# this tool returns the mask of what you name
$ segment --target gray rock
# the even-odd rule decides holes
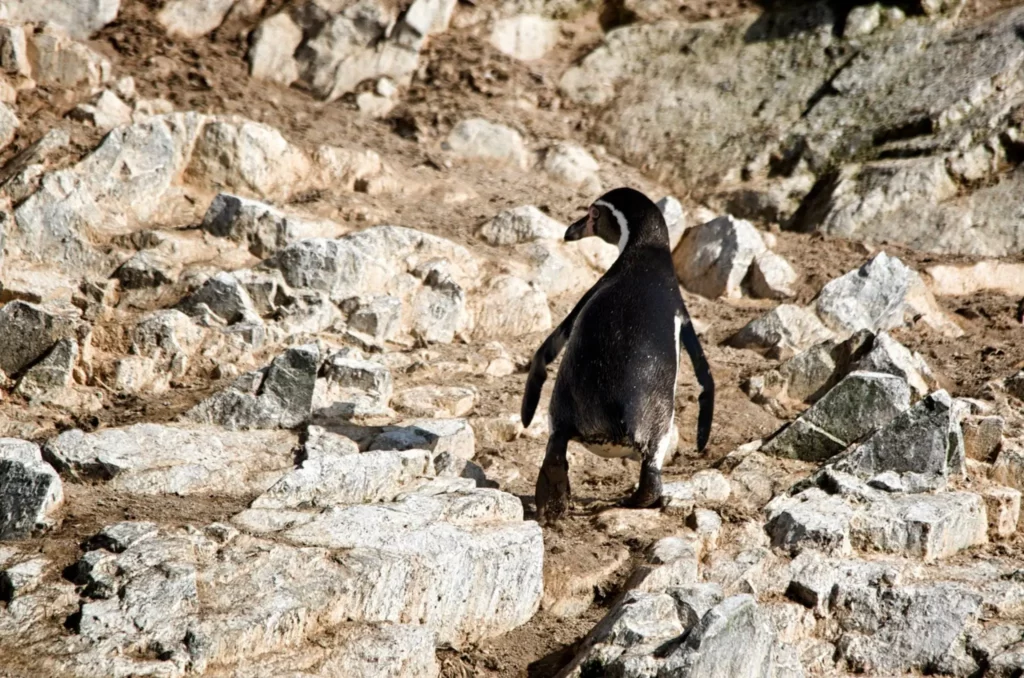
[[[768,520],[765,529],[771,538],[772,546],[796,555],[807,549],[814,549],[829,555],[840,556],[849,555],[852,551],[850,540],[850,523],[855,511],[841,498],[829,495],[817,488],[812,488],[793,497],[780,496],[764,507]]]
[[[875,31],[881,23],[882,12],[880,4],[874,4],[870,5],[854,7],[847,16],[843,29],[843,36],[847,38],[854,38],[868,35]]]
[[[853,588],[864,588],[877,590],[883,587],[891,587],[900,583],[900,572],[897,566],[886,563],[839,559],[824,557],[814,551],[803,553],[793,561],[792,576],[786,592],[787,597],[812,609],[820,615],[830,614],[834,603],[838,598],[834,597],[837,591]]]
[[[179,304],[179,308],[188,315],[195,317],[204,314],[203,305],[229,325],[240,323],[260,323],[260,318],[244,286],[231,273],[221,272],[209,278],[197,289],[184,298]]]
[[[992,470],[992,478],[1000,484],[1024,491],[1024,450],[1015,442],[1006,441],[998,455]]]
[[[447,139],[447,146],[455,155],[468,159],[490,161],[525,169],[529,163],[529,158],[524,141],[518,132],[508,127],[479,118],[471,118],[458,123],[452,130]]]
[[[22,596],[38,586],[42,581],[52,562],[46,558],[34,558],[9,566],[0,573],[0,599],[8,603],[12,602],[14,598]]]
[[[355,358],[350,358],[338,353],[330,356],[324,361],[314,394],[313,407],[317,417],[324,418],[361,416],[386,414],[393,390],[393,382],[390,370],[379,362]]]
[[[303,33],[300,27],[296,25],[287,12],[279,12],[261,23],[252,35],[250,48],[247,54],[251,76],[256,79],[273,81],[285,86],[290,85],[299,78],[299,65],[294,55],[303,38]]]
[[[459,459],[470,460],[475,456],[475,434],[471,425],[464,419],[422,419],[404,422],[397,427],[386,427],[384,431],[373,439],[369,446],[369,450],[398,450],[423,449],[432,451],[434,455],[449,454]]]
[[[961,423],[961,427],[964,440],[965,453],[968,458],[980,461],[989,462],[994,460],[1002,443],[1003,432],[1005,425],[1004,417],[997,416],[974,415],[966,415]]]
[[[123,289],[134,290],[156,288],[174,283],[177,277],[174,264],[157,253],[147,250],[142,250],[133,255],[114,271],[113,276],[120,284]]]
[[[741,286],[756,256],[767,250],[759,232],[748,222],[727,216],[723,216],[704,224],[688,229],[673,254],[676,273],[684,287],[691,291],[710,298],[742,296]]]
[[[383,295],[372,297],[364,301],[358,301],[356,307],[349,315],[347,321],[349,330],[357,332],[371,339],[374,343],[379,344],[394,338],[400,328],[402,301],[392,296]]]
[[[476,393],[472,389],[455,386],[421,386],[403,390],[396,394],[393,403],[396,409],[413,417],[431,418],[460,417],[465,415],[472,411],[476,400]]]
[[[884,472],[893,472],[899,475],[904,486],[930,490],[944,489],[951,478],[964,477],[966,473],[963,435],[959,426],[966,409],[963,404],[954,400],[944,391],[936,391],[894,418],[846,455],[835,463],[836,468],[867,479]]]
[[[132,109],[113,92],[109,90],[104,90],[91,101],[91,103],[78,105],[70,114],[74,118],[88,122],[101,131],[106,132],[118,126],[130,124],[132,120]]]
[[[875,331],[891,329],[903,325],[904,302],[910,288],[912,272],[898,259],[881,252],[858,269],[831,281],[823,287],[816,301],[816,311],[826,325],[839,332],[853,332],[864,329]]]
[[[765,443],[761,450],[768,454],[812,461],[819,461],[830,458],[867,434],[883,426],[909,407],[910,389],[905,381],[891,375],[866,372],[853,372],[841,381],[796,420]]]
[[[267,368],[245,375],[228,388],[213,395],[200,403],[183,415],[184,420],[198,423],[217,424],[230,429],[274,428],[293,428],[307,420],[311,412],[319,364],[319,352],[314,344],[290,349],[278,356]]]
[[[53,514],[61,507],[64,497],[60,478],[51,466],[44,462],[38,446],[27,441],[5,438],[0,440],[0,539],[23,539],[53,524]]]
[[[996,486],[982,490],[981,494],[985,502],[989,525],[989,536],[991,540],[1008,539],[1016,533],[1020,516],[1021,492],[1017,489]]]
[[[71,339],[60,339],[43,359],[28,369],[19,381],[15,391],[29,399],[40,398],[57,391],[70,387],[72,383],[73,371],[79,360],[79,350],[78,343]]]
[[[775,632],[761,615],[753,596],[741,595],[725,599],[706,613],[696,627],[692,629],[681,646],[668,657],[658,673],[658,677],[678,676],[682,677],[697,676],[712,678],[759,677],[772,675],[776,643]],[[735,651],[742,646],[743,652]]]
[[[144,495],[166,494],[185,495],[212,493],[234,496],[242,496],[263,490],[292,468],[295,437],[285,432],[233,432],[203,427],[187,429],[155,424],[139,424],[123,428],[115,428],[89,433],[76,429],[62,433],[45,444],[45,456],[61,471],[80,479],[104,479],[113,489],[127,494]]]
[[[499,275],[491,279],[488,284],[478,291],[481,300],[475,305],[475,318],[476,322],[473,333],[474,338],[486,339],[491,338],[502,338],[551,330],[552,322],[547,295],[535,285],[529,283],[515,276]]]
[[[20,301],[12,301],[0,308],[0,360],[0,369],[9,376],[16,376],[45,355],[62,339],[74,340],[85,329],[80,320],[80,313],[74,308],[51,308]]]
[[[340,230],[340,226],[306,220],[287,214],[265,203],[225,193],[216,196],[204,216],[201,227],[211,234],[245,244],[254,256],[262,258],[269,257],[279,249],[305,238],[330,235],[327,231]]]
[[[840,658],[850,670],[859,672],[896,673],[927,669],[946,661],[962,648],[965,629],[980,613],[981,596],[963,587],[947,583],[894,588],[857,585],[841,585],[834,595],[833,612],[841,631],[837,646]]]
[[[765,353],[769,357],[778,359],[789,357],[823,341],[834,338],[834,333],[823,325],[819,318],[812,312],[802,307],[790,304],[781,304],[765,315],[755,319],[742,328],[728,340],[729,345],[738,348],[746,348]]]
[[[656,203],[665,218],[669,233],[669,242],[670,250],[675,250],[681,240],[683,234],[691,225],[688,221],[688,216],[679,200],[672,196],[665,196]]]
[[[70,88],[86,87],[93,90],[99,87],[111,79],[111,64],[109,60],[83,43],[75,40],[57,23],[46,23],[30,36],[32,71],[33,78],[37,84],[42,85]]]
[[[873,501],[858,511],[851,525],[851,541],[856,549],[871,551],[880,551],[932,560],[953,555],[963,549],[987,542],[988,524],[985,502],[979,495],[965,492],[951,492],[932,495],[897,495],[887,501]]]
[[[541,239],[561,240],[565,232],[565,226],[532,205],[527,205],[502,211],[480,229],[479,234],[488,244],[498,246],[511,245]]]

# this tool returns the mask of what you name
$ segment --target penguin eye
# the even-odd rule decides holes
[[[591,206],[589,211],[589,215],[590,219],[594,220],[598,220],[600,215],[599,209],[595,206]]]

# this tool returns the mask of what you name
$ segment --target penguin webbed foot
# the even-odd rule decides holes
[[[549,464],[545,463],[542,467],[538,478],[535,495],[537,512],[537,522],[543,525],[549,525],[556,522],[568,512],[571,496],[567,465]]]

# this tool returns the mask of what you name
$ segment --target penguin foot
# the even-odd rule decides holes
[[[554,465],[543,465],[539,474],[535,494],[537,510],[537,521],[544,526],[556,522],[568,512],[569,504],[571,495],[567,468]]]
[[[620,503],[624,508],[651,508],[660,506],[662,502],[662,495],[660,491],[655,493],[651,492],[646,492],[641,488],[628,497],[624,498]]]

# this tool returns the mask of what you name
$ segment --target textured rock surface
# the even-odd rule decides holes
[[[707,297],[737,297],[741,295],[740,285],[744,281],[755,257],[766,251],[763,240],[755,228],[748,222],[723,216],[705,224],[688,229],[673,254],[677,274],[683,286],[692,291]]]
[[[52,467],[43,461],[39,447],[27,441],[5,438],[0,440],[0,539],[15,539],[24,538],[51,525],[56,511],[61,507],[64,498],[61,480]]]

